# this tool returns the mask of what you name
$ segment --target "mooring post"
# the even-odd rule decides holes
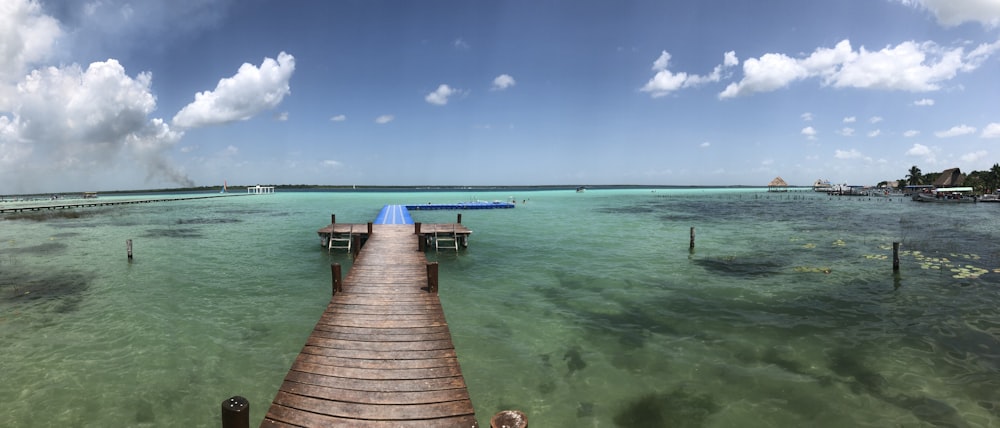
[[[458,213],[457,216],[457,224],[461,224],[462,222],[462,213]]]
[[[428,292],[437,293],[438,291],[438,262],[427,262],[427,272]]]
[[[899,242],[893,242],[893,271],[899,271]]]
[[[331,214],[331,225],[335,225],[336,223],[336,216],[335,214]]]
[[[418,251],[421,252],[425,252],[426,250],[426,240],[423,236],[418,234],[417,236],[418,238]]]
[[[369,236],[370,237],[373,233],[373,222],[368,222],[367,225],[367,232]]]
[[[222,428],[249,428],[250,402],[242,396],[234,396],[223,401],[221,406],[222,410]]]
[[[331,263],[332,279],[332,294],[334,295],[339,292],[342,292],[342,269],[340,263]]]
[[[421,233],[421,222],[415,222],[414,225],[415,231],[414,233],[418,235]]]
[[[695,227],[691,227],[690,230],[690,242],[689,246],[690,250],[695,248]]]
[[[130,262],[132,261],[133,257],[133,252],[132,241],[131,239],[127,239],[126,243],[127,251],[127,257]]]
[[[528,421],[527,417],[523,412],[516,410],[505,410],[496,414],[490,419],[490,428],[528,428]]]
[[[356,257],[360,251],[361,243],[361,236],[362,235],[358,234],[351,235],[352,243],[351,247],[353,255]]]

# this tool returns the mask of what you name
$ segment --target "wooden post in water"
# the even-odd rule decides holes
[[[367,231],[369,238],[373,233],[373,224],[372,222],[368,222],[367,225]]]
[[[421,232],[421,222],[415,222],[414,225],[415,228],[415,232],[414,233],[419,235]]]
[[[693,250],[695,247],[695,227],[691,227],[690,230],[690,240],[689,249]]]
[[[461,224],[462,222],[462,213],[458,213],[457,216],[457,224]]]
[[[336,216],[335,214],[331,214],[331,225],[335,225],[336,223]]]
[[[131,239],[127,239],[126,243],[127,251],[127,257],[129,262],[131,262],[133,258],[133,252],[132,241]]]
[[[505,410],[496,414],[490,419],[490,428],[528,428],[528,421],[527,417],[523,412],[516,410]]]
[[[352,242],[351,247],[353,255],[356,257],[360,251],[361,243],[361,234],[352,234],[351,236]]]
[[[437,293],[438,291],[438,262],[427,262],[427,274],[428,292]]]
[[[898,273],[899,269],[899,246],[900,246],[899,242],[893,242],[893,271]]]
[[[234,396],[223,401],[221,406],[222,410],[222,428],[249,428],[250,402],[242,396]]]
[[[342,269],[340,263],[331,263],[332,279],[332,294],[334,295],[339,292],[342,292]]]

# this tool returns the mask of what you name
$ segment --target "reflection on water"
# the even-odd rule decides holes
[[[513,210],[464,212],[463,223],[474,230],[468,251],[427,255],[440,263],[441,297],[481,426],[499,409],[521,409],[539,427],[786,426],[1000,426],[1000,322],[995,314],[1000,295],[1000,250],[995,246],[999,205],[929,206],[888,198],[840,198],[808,192],[779,195],[751,189],[674,189],[670,190],[613,190],[477,193],[476,198],[524,200]],[[471,199],[462,193],[346,192],[281,194],[129,206],[78,215],[0,218],[0,338],[6,345],[0,399],[13,426],[85,425],[217,426],[219,402],[237,393],[250,398],[253,420],[259,420],[329,297],[329,263],[340,262],[349,270],[350,257],[320,250],[315,232],[335,213],[341,222],[369,222],[384,203],[445,203]],[[420,211],[413,218],[424,223],[454,222],[455,212]],[[901,243],[900,273],[891,272],[893,241]],[[135,240],[135,262],[126,262],[124,240]],[[697,230],[696,249],[688,249],[690,227]]]

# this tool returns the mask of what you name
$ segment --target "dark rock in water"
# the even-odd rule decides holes
[[[616,426],[632,428],[686,428],[701,427],[709,416],[719,410],[718,404],[708,395],[694,394],[678,389],[666,394],[656,393],[646,395],[626,405],[613,419]]]
[[[579,349],[574,347],[569,349],[564,355],[563,360],[566,361],[567,365],[569,369],[569,375],[573,374],[577,371],[584,369],[587,365],[585,361],[583,360]]]
[[[594,412],[594,403],[590,402],[579,402],[577,410],[577,418],[589,417],[593,416]]]

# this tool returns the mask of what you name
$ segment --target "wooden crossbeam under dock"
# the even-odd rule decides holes
[[[342,291],[336,292],[288,373],[262,423],[261,427],[284,426],[416,427],[478,427],[474,412],[438,296],[428,291],[427,260],[422,252],[417,251],[419,238],[412,225],[375,225],[342,285]]]

